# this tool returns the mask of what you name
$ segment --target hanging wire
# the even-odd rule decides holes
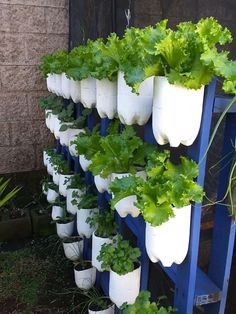
[[[127,22],[126,28],[129,28],[130,24],[131,16],[131,4],[132,0],[129,0],[129,2],[128,9],[125,9],[125,14]]]

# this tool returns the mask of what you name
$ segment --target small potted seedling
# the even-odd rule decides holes
[[[95,228],[97,229],[93,232],[92,241],[92,265],[96,267],[99,272],[103,271],[102,267],[101,266],[101,262],[97,260],[97,256],[99,255],[101,247],[105,243],[109,244],[113,243],[113,238],[116,236],[117,232],[117,225],[114,219],[114,212],[113,212],[109,210],[106,210],[100,213],[95,213],[92,217],[88,217],[87,220],[91,228]]]
[[[58,185],[56,185],[56,184],[52,182],[48,182],[47,185],[47,201],[52,204],[54,203],[59,196]]]
[[[105,297],[100,297],[96,298],[89,303],[88,308],[88,313],[91,314],[114,314],[115,312],[115,306],[111,300],[107,297],[103,296]]]
[[[110,270],[109,296],[112,301],[119,307],[126,302],[130,304],[134,303],[136,298],[138,295],[140,286],[141,266],[138,257],[142,254],[138,248],[134,248],[130,246],[129,241],[123,240],[121,236],[114,239],[112,244],[103,244],[101,248],[100,253],[97,258],[101,263],[101,267],[105,270]]]
[[[69,237],[66,237],[62,239],[62,242],[65,256],[70,260],[72,261],[76,261],[78,260],[82,257],[83,251],[83,240],[81,237],[77,236],[73,236]]]
[[[58,132],[58,136],[60,140],[60,144],[63,145],[68,145],[68,137],[69,133],[68,130],[73,123],[74,119],[74,104],[69,104],[66,109],[63,109],[60,114],[59,112],[58,118],[60,121],[60,127]]]
[[[93,216],[94,214],[99,212],[98,206],[97,203],[97,195],[87,192],[89,193],[87,193],[83,195],[78,199],[74,199],[74,205],[77,205],[77,230],[79,235],[82,236],[86,236],[84,237],[89,238],[93,235],[92,234],[95,229],[95,227],[90,225],[87,221],[88,218]]]
[[[74,216],[72,215],[68,215],[64,209],[62,216],[58,216],[55,221],[54,219],[53,222],[53,223],[57,223],[56,224],[57,235],[61,238],[68,237],[72,235],[73,234],[74,226]]]
[[[151,295],[149,291],[141,291],[137,297],[134,303],[135,304],[130,305],[126,304],[123,304],[121,308],[123,314],[166,314],[176,312],[174,311],[176,310],[169,306],[170,307],[165,307],[161,306],[160,301],[160,300],[164,298],[164,297],[159,298],[157,302],[150,302],[150,299],[149,301]]]
[[[59,197],[57,197],[53,204],[52,208],[51,217],[53,221],[57,219],[57,217],[62,217],[64,215],[65,207],[65,201],[60,201]]]
[[[48,191],[48,184],[50,181],[50,177],[48,176],[46,176],[41,180],[42,192],[44,195],[47,195]]]
[[[85,193],[85,184],[84,179],[80,174],[76,174],[70,178],[67,187],[67,194],[66,201],[67,207],[66,207],[68,212],[74,215],[76,214],[77,210],[78,209],[77,204],[80,200],[81,196]],[[73,200],[76,199],[78,200]]]
[[[96,268],[92,266],[91,261],[84,260],[80,260],[74,264],[74,272],[75,282],[78,288],[85,290],[91,289],[94,286],[96,278]]]

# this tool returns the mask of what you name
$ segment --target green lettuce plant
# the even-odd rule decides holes
[[[81,133],[76,136],[74,141],[70,143],[75,144],[76,148],[77,151],[79,155],[84,155],[86,159],[90,160],[94,155],[100,148],[100,142],[101,134],[100,136],[99,131],[100,125],[98,124],[91,130],[87,128],[84,128],[84,133],[81,132]]]
[[[223,88],[226,93],[235,93],[235,89],[236,83],[235,78],[236,62],[228,60],[228,52],[224,51],[219,51],[218,45],[224,45],[232,41],[232,37],[230,31],[219,24],[217,20],[211,17],[201,19],[198,23],[187,22],[183,22],[177,25],[177,31],[169,29],[165,36],[162,40],[155,43],[154,50],[149,51],[154,63],[159,61],[162,69],[154,70],[152,75],[158,76],[163,74],[171,84],[179,85],[191,89],[198,89],[202,86],[208,84],[212,79],[216,75],[224,79]]]
[[[70,122],[69,126],[68,124],[62,124],[60,128],[60,131],[65,131],[70,128],[73,129],[82,129],[86,127],[86,125],[87,117],[91,114],[92,110],[87,108],[83,110],[80,116],[72,121],[68,121]]]
[[[69,182],[67,188],[68,189],[83,189],[85,186],[84,178],[80,175],[82,174],[76,174],[74,175],[68,179],[65,183]]]
[[[150,302],[150,297],[151,295],[149,291],[141,291],[137,297],[134,304],[130,305],[127,304],[123,304],[121,308],[122,312],[122,314],[163,314],[173,313],[175,311],[172,307],[168,307],[166,308],[160,305],[160,301],[161,297],[157,302]]]
[[[99,237],[108,238],[112,237],[116,234],[118,225],[117,225],[115,221],[114,212],[113,212],[109,210],[106,210],[100,213],[95,213],[92,217],[88,217],[86,221],[90,226],[91,228],[94,227],[96,228],[95,234]]]
[[[180,162],[177,166],[170,161],[170,151],[165,151],[161,152],[154,152],[149,156],[149,160],[146,168],[147,176],[146,180],[140,177],[130,176],[126,178],[116,179],[110,184],[109,188],[114,194],[115,198],[112,202],[113,209],[117,201],[129,195],[137,195],[137,201],[136,205],[140,210],[146,222],[150,223],[153,226],[158,226],[167,221],[174,216],[173,208],[181,208],[190,204],[190,201],[201,202],[204,194],[201,186],[194,181],[198,174],[198,167],[196,163],[186,157],[180,157]]]
[[[144,167],[146,163],[145,158],[154,150],[154,146],[148,143],[144,143],[142,139],[136,135],[136,133],[132,126],[125,126],[121,133],[110,133],[105,137],[100,138],[100,150],[91,158],[92,162],[88,169],[95,175],[99,175],[104,178],[108,177],[112,173],[130,173],[135,174],[140,167]]]
[[[74,191],[72,194],[72,204],[77,206],[79,210],[80,209],[82,208],[85,209],[92,209],[97,207],[98,205],[97,203],[98,199],[96,194],[95,196],[92,192],[88,191],[83,195],[79,195],[77,191]]]
[[[45,97],[41,97],[39,103],[40,108],[44,110],[52,110],[50,111],[54,114],[59,114],[63,109],[63,102],[62,98],[52,95]]]
[[[103,244],[101,248],[100,253],[97,258],[102,264],[101,265],[102,269],[107,270],[111,269],[119,275],[123,275],[133,271],[135,267],[138,262],[138,258],[141,254],[139,248],[134,248],[130,246],[129,241],[122,239],[122,236],[118,236],[118,237],[113,239],[113,244]]]
[[[68,53],[65,51],[57,51],[52,54],[48,54],[44,56],[41,58],[41,62],[39,66],[39,69],[41,73],[46,78],[49,73],[60,74],[67,71],[68,65]]]

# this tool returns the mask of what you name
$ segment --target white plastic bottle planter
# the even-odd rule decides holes
[[[52,177],[53,175],[54,168],[53,163],[52,165],[49,161],[47,165],[47,169],[48,175],[49,173]]]
[[[70,93],[71,99],[72,99],[74,103],[76,103],[80,102],[81,98],[81,88],[80,81],[76,81],[71,78],[70,81]]]
[[[95,283],[96,277],[96,268],[91,266],[88,266],[89,268],[82,270],[84,269],[80,269],[79,265],[74,266],[74,270],[75,282],[78,288],[82,289],[87,290],[93,287]],[[91,264],[91,262],[86,261]]]
[[[67,77],[65,73],[62,73],[61,78],[61,88],[62,96],[66,99],[70,99],[70,81]]]
[[[54,135],[57,140],[59,139],[60,133],[59,131],[61,126],[61,121],[57,118],[59,117],[55,117],[54,122],[53,131]]]
[[[72,237],[64,238],[62,241],[63,245],[64,253],[67,258],[72,261],[76,261],[82,256],[83,250],[83,239],[77,236],[78,237]]]
[[[127,302],[128,304],[132,304],[136,301],[135,300],[139,293],[140,286],[141,266],[135,269],[135,270],[124,275],[119,275],[110,269],[110,273],[109,292],[109,296],[111,300],[115,303],[117,307],[120,307],[123,303]]]
[[[59,177],[59,193],[65,197],[67,196],[67,186],[68,186],[70,182],[70,178],[75,175],[71,174],[73,175],[66,175],[60,174]]]
[[[78,194],[78,196],[82,196],[84,193],[85,192],[79,189],[67,189],[66,206],[67,212],[72,213],[70,214],[75,215],[77,213],[77,209],[78,209],[77,205],[73,205],[72,202],[73,198],[73,194],[74,192]]]
[[[53,92],[53,74],[49,73],[47,75],[46,82],[47,88],[49,92]]]
[[[68,128],[68,129],[64,131],[60,131],[59,129],[59,133],[60,143],[62,145],[68,146],[68,144],[70,133],[70,129]],[[69,123],[63,123],[62,121],[61,125],[65,125],[69,126],[67,127],[71,126],[71,123],[67,122]]]
[[[69,145],[69,151],[71,155],[71,156],[76,157],[80,156],[79,155],[76,149],[76,145],[71,143],[72,142],[76,139],[76,135],[81,134],[79,133],[83,133],[85,132],[84,129],[71,129],[70,133],[69,134],[69,142],[68,147]]]
[[[96,81],[94,78],[90,77],[89,78],[81,80],[80,82],[81,88],[81,102],[85,108],[91,108],[95,107],[96,101]]]
[[[67,223],[56,223],[56,225],[57,235],[61,238],[68,237],[72,235],[74,227],[74,221],[74,220]]]
[[[57,118],[58,116],[54,114],[51,113],[50,118],[49,128],[52,134],[53,132],[54,134],[54,130],[55,124],[57,122]]]
[[[69,147],[69,143],[70,141],[75,139],[75,135],[76,136],[81,133],[83,133],[86,131],[83,129],[75,129],[71,128],[69,129],[68,140],[68,145]]]
[[[114,314],[115,312],[115,305],[111,303],[111,304],[107,306],[107,309],[101,310],[95,309],[95,305],[93,305],[93,302],[91,302],[88,307],[88,313],[91,314]]]
[[[53,171],[53,175],[52,173],[54,185],[55,184],[59,185],[59,179],[60,175],[54,168]]]
[[[94,182],[97,189],[100,193],[102,193],[106,191],[108,191],[109,184],[111,183],[111,176],[106,177],[108,178],[103,178],[99,175],[95,175],[97,176],[94,176]]]
[[[151,77],[142,82],[139,89],[139,95],[132,93],[132,89],[126,84],[123,73],[119,71],[118,76],[118,87],[117,106],[118,116],[122,123],[129,125],[136,124],[140,125],[144,125],[148,121],[150,117],[152,112],[153,92],[153,77]]]
[[[107,117],[112,120],[115,116],[117,112],[117,81],[112,82],[107,79],[104,79],[100,80],[96,80],[96,106],[98,113],[101,118],[105,118]]]
[[[51,120],[50,122],[51,118],[52,110],[45,110],[45,123],[48,129],[49,128],[50,130],[50,126]]]
[[[191,217],[191,205],[182,208],[174,209],[175,217],[164,223],[160,226],[154,227],[147,223],[146,226],[146,241],[145,239],[147,253],[151,261],[155,263],[160,260],[164,267],[170,267],[174,263],[178,264],[182,263],[186,256],[188,251]]]
[[[56,220],[59,218],[57,217],[62,217],[63,215],[64,210],[63,209],[62,207],[55,205],[51,207],[53,208],[52,209],[51,216],[52,220]]]
[[[48,164],[49,157],[46,150],[44,150],[43,153],[43,163],[46,168]]]
[[[89,165],[93,162],[90,160],[86,159],[84,155],[80,155],[79,157],[79,161],[82,169],[84,171],[88,171],[88,169]]]
[[[48,188],[47,195],[47,201],[52,204],[52,202],[53,204],[58,196],[59,198],[59,194],[55,191],[52,189]]]
[[[95,235],[95,232],[93,232],[92,239],[92,264],[98,271],[103,272],[102,268],[101,267],[101,261],[100,263],[97,259],[97,257],[100,253],[101,246],[106,243],[107,244],[111,244],[113,240],[109,238],[105,238],[99,237]]]
[[[99,212],[99,208],[87,209],[80,208],[82,209],[77,210],[77,231],[80,236],[85,236],[86,238],[90,238],[95,230],[95,227],[90,227],[89,223],[86,222],[86,221],[88,217],[92,217],[94,214]]]
[[[57,96],[62,96],[62,74],[55,74],[55,85],[56,89],[55,87],[55,92]]]
[[[169,83],[165,77],[155,77],[154,82],[154,88],[153,109],[152,122],[153,132],[158,144],[162,145],[168,143],[173,147],[177,147],[181,144],[188,146],[192,145],[198,134],[200,126],[204,93],[204,87],[198,90],[188,89],[178,86]]]
[[[115,208],[119,215],[123,218],[127,216],[129,214],[133,217],[137,217],[140,213],[139,209],[133,204],[137,201],[137,197],[135,195],[131,195],[122,199],[115,204]],[[112,173],[111,176],[111,181],[112,181],[116,178],[120,178],[131,175],[128,173],[119,174],[117,173]],[[136,174],[136,176],[140,176],[146,179],[146,172],[142,170],[143,171],[138,171]]]

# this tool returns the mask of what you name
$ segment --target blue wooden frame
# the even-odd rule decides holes
[[[198,254],[201,224],[201,218],[202,204],[199,203],[192,206],[191,229],[188,254],[184,261],[180,266],[175,264],[167,268],[158,263],[156,265],[162,268],[174,283],[175,287],[174,305],[180,314],[191,314],[195,305],[200,306],[204,306],[208,314],[224,314],[227,292],[235,235],[235,225],[230,218],[226,207],[218,205],[215,211],[211,254],[208,273],[204,273],[198,266]],[[222,112],[232,97],[215,97],[215,90],[216,82],[214,79],[205,90],[201,127],[197,138],[192,146],[187,148],[187,155],[198,163],[201,159],[207,147],[209,139],[212,116],[212,112]],[[142,253],[141,258],[142,269],[141,278],[141,290],[148,289],[149,265],[150,262],[147,255],[145,247],[145,223],[141,215],[137,218],[133,218],[129,215],[123,219],[116,213],[116,218],[119,225],[119,231],[123,233],[123,224],[126,224],[137,238],[137,244]],[[236,105],[227,115],[222,157],[232,150],[231,139],[235,139],[236,133]],[[71,157],[67,148],[61,146],[57,142],[57,151],[63,154],[73,167],[76,173],[83,172],[80,167],[78,158]],[[105,272],[101,273],[97,272],[97,283],[103,290],[108,296],[109,273]],[[230,163],[221,174],[218,199],[221,199],[225,192],[230,165]],[[156,144],[153,134],[151,124],[151,120],[145,125],[144,140],[147,142]],[[199,164],[199,173],[197,181],[200,185],[204,186],[206,159]],[[110,200],[111,196],[107,193],[99,193],[99,206],[103,207],[106,202]],[[84,245],[85,251],[84,258],[91,258],[91,241],[85,239]],[[106,136],[109,119],[101,119],[101,135]],[[89,172],[85,172],[86,185],[93,183],[93,175]],[[92,128],[95,122],[94,113],[88,118],[87,127]],[[82,104],[76,104],[75,111],[76,117],[81,114]],[[69,101],[65,101],[66,106]]]

